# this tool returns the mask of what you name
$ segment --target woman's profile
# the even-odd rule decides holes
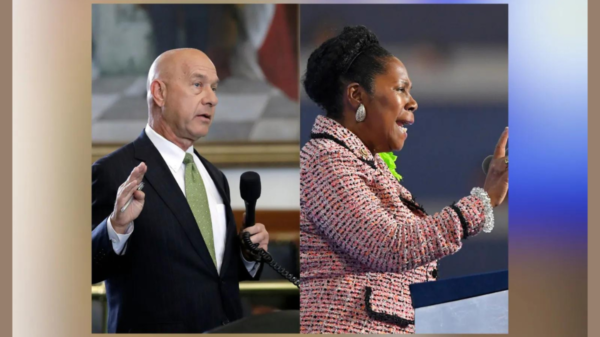
[[[407,130],[414,121],[418,104],[411,94],[412,83],[404,64],[380,45],[376,36],[365,27],[347,27],[337,36],[326,41],[310,55],[303,83],[307,95],[325,111],[325,116],[318,116],[311,131],[311,140],[302,148],[300,156],[300,193],[301,333],[414,333],[414,317],[409,290],[409,284],[434,280],[437,274],[437,260],[456,252],[462,247],[461,240],[493,228],[493,208],[504,202],[508,189],[508,158],[505,154],[505,146],[508,139],[508,128],[501,134],[484,186],[474,187],[470,194],[434,214],[427,214],[389,170],[379,154],[403,149],[408,138]]]

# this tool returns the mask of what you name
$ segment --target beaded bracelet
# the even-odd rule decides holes
[[[494,226],[494,218],[493,209],[491,205],[491,201],[488,194],[484,189],[479,187],[474,187],[471,192],[471,195],[476,197],[480,199],[484,206],[484,214],[485,218],[483,226],[483,232],[489,233],[493,230]]]

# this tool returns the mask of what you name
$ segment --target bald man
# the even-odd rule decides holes
[[[263,264],[252,261],[252,256],[240,243],[231,207],[229,186],[225,175],[193,149],[193,143],[208,133],[215,114],[218,80],[215,66],[205,54],[195,49],[178,49],[164,52],[154,62],[149,71],[147,85],[148,123],[137,139],[93,164],[92,169],[92,283],[105,281],[109,308],[108,331],[114,333],[186,333],[203,332],[241,318],[242,312],[238,284],[240,280],[257,279]],[[267,251],[269,236],[263,224],[257,224],[243,230],[250,232],[252,241]],[[143,190],[137,190],[141,182]]]

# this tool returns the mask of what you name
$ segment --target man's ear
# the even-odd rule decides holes
[[[165,102],[167,93],[166,87],[165,83],[159,80],[154,80],[150,85],[150,90],[153,100],[157,106],[162,107],[164,107]]]

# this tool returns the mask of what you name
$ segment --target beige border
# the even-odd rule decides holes
[[[2,214],[4,224],[0,238],[0,263],[4,271],[0,276],[0,336],[11,336],[13,331],[12,322],[12,292],[13,288],[12,279],[12,223],[13,219],[12,212],[12,110],[13,103],[12,98],[12,48],[3,48],[0,55],[1,73],[5,75],[0,90],[0,101],[5,102],[5,106],[8,106],[8,111],[4,112],[3,121],[0,125],[0,152],[6,163],[0,167],[0,187],[2,185],[0,201],[0,214]],[[12,46],[12,1],[4,1],[0,6],[0,41],[7,46]]]
[[[245,166],[292,166],[297,167],[299,164],[299,143],[252,143],[238,144],[216,143],[195,144],[195,148],[208,160],[212,163],[220,167]],[[102,157],[111,153],[125,144],[97,144],[92,146],[92,163],[96,161]]]

